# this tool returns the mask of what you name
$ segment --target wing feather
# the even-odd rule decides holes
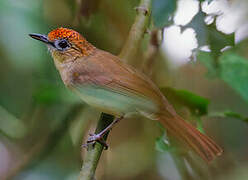
[[[126,94],[138,96],[143,97],[150,99],[156,104],[164,107],[166,102],[169,111],[174,111],[159,90],[150,79],[140,72],[136,70],[132,67],[122,62],[118,57],[113,55],[109,53],[98,49],[94,54],[85,59],[79,59],[75,62],[72,70],[75,75],[76,72],[77,76],[74,78],[74,82],[78,85],[89,84],[99,86],[121,94]]]

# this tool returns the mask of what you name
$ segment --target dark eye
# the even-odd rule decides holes
[[[70,48],[70,44],[65,40],[59,40],[55,42],[55,47],[59,50],[64,50],[68,48],[69,46]]]

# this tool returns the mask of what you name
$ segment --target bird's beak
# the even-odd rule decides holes
[[[47,39],[49,38],[45,35],[33,33],[31,34],[29,34],[29,36],[35,39],[43,42],[47,44],[48,44],[52,43]]]

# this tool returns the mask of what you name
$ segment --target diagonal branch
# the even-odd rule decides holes
[[[136,8],[137,12],[137,15],[134,23],[132,26],[125,44],[119,56],[122,59],[127,63],[130,63],[131,59],[135,56],[137,51],[140,46],[140,44],[149,21],[150,12],[151,8],[151,0],[141,0],[139,5],[140,6]],[[93,180],[96,169],[103,149],[103,145],[96,143],[93,149],[92,147],[91,147],[86,154],[79,177],[79,180]],[[101,131],[107,127],[114,119],[114,117],[110,115],[103,113],[102,112],[101,118],[100,118],[97,126],[96,133]],[[107,139],[108,134],[106,134],[104,138]]]

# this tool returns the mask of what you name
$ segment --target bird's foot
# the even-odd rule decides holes
[[[84,143],[82,146],[83,148],[87,148],[88,149],[91,144],[94,148],[96,142],[101,143],[99,144],[103,145],[103,146],[106,151],[108,149],[108,145],[104,139],[103,136],[106,134],[100,133],[98,134],[88,134],[90,135],[85,145]]]
[[[114,125],[120,121],[122,118],[123,120],[123,116],[122,116],[118,118],[117,118],[109,125],[103,130],[100,133],[96,134],[89,134],[90,136],[87,141],[86,144],[84,144],[81,146],[88,149],[91,144],[94,148],[95,143],[97,142],[103,145],[105,150],[108,149],[108,146],[105,140],[104,139],[105,134],[106,134],[112,129]]]

